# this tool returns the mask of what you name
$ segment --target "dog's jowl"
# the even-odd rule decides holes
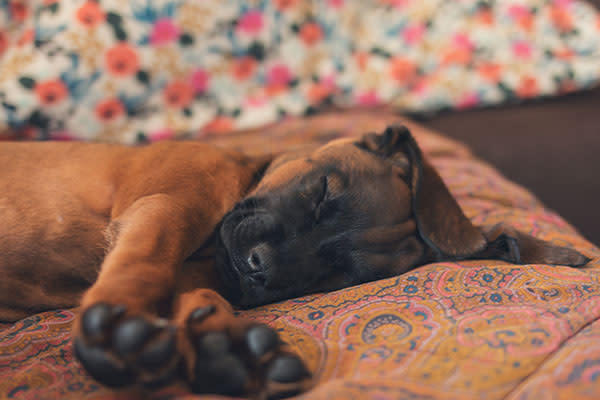
[[[504,226],[474,227],[465,216],[433,167],[426,161],[408,129],[393,125],[380,134],[367,134],[357,140],[343,139],[315,148],[256,159],[201,143],[181,142],[160,143],[138,148],[83,143],[0,143],[0,273],[0,321],[13,321],[43,310],[79,306],[79,316],[73,327],[74,353],[91,376],[107,386],[120,387],[135,384],[154,387],[183,378],[194,392],[281,398],[308,389],[312,377],[300,358],[291,352],[271,328],[234,316],[233,307],[250,307],[315,292],[333,290],[402,273],[427,262],[480,258],[495,258],[517,263],[538,263],[582,266],[589,260],[572,249],[555,246]]]

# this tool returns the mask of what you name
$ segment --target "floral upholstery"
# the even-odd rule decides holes
[[[329,293],[311,295],[242,312],[243,316],[267,323],[276,328],[295,351],[302,356],[316,376],[316,388],[300,397],[313,400],[352,399],[600,399],[600,250],[584,239],[569,225],[524,189],[502,177],[496,170],[472,156],[465,146],[411,124],[411,128],[424,152],[432,161],[470,219],[480,226],[503,222],[541,238],[577,249],[594,260],[586,268],[576,269],[560,266],[534,265],[519,266],[495,260],[480,260],[436,263],[422,266],[399,276]],[[0,328],[0,398],[146,399],[201,398],[189,394],[182,383],[153,392],[141,393],[128,390],[113,392],[100,386],[88,377],[73,357],[69,341],[73,310],[61,310],[43,313]],[[399,118],[391,114],[354,111],[302,119],[291,119],[264,129],[241,134],[211,137],[219,145],[234,147],[241,146],[254,153],[294,147],[305,141],[324,141],[336,137],[352,137],[368,131],[378,131]]]
[[[554,95],[595,85],[600,76],[600,18],[592,6],[580,0],[487,0],[483,1],[407,0],[131,0],[0,0],[0,130],[5,138],[102,140],[127,143],[176,137],[198,137],[210,132],[222,132],[253,127],[292,115],[309,114],[323,106],[392,105],[404,111],[421,112],[495,104],[518,99]]]

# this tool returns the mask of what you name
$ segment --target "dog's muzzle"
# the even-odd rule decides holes
[[[235,210],[231,212],[224,218],[218,231],[217,240],[217,269],[226,291],[225,296],[232,302],[241,307],[249,307],[265,303],[268,299],[267,293],[274,280],[273,268],[274,260],[272,247],[266,243],[266,238],[278,234],[272,229],[275,225],[272,217],[267,212],[252,209],[248,210]]]

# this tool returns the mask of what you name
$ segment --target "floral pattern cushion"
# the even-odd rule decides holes
[[[253,127],[294,115],[309,114],[325,106],[366,106],[386,104],[411,112],[428,112],[449,108],[463,108],[568,92],[596,84],[600,76],[600,18],[592,6],[580,0],[476,0],[458,1],[432,0],[130,0],[0,0],[0,132],[4,138],[97,140],[130,143],[177,137],[198,137],[210,132],[222,132]]]
[[[593,260],[586,268],[577,269],[561,266],[535,265],[519,266],[496,260],[476,260],[427,264],[398,276],[328,293],[316,294],[244,311],[243,315],[274,327],[313,371],[316,381],[315,388],[299,397],[306,400],[389,399],[456,399],[461,400],[600,399],[600,249],[588,242],[555,213],[543,207],[533,195],[503,177],[491,167],[473,157],[465,147],[413,125],[409,125],[424,152],[435,166],[469,218],[479,225],[492,225],[502,222],[540,238],[577,249]],[[45,399],[206,399],[210,396],[193,396],[181,382],[159,390],[144,392],[129,389],[115,391],[102,387],[91,379],[74,359],[70,343],[70,330],[74,315],[72,310],[58,310],[32,316],[13,324],[0,325],[0,398]],[[265,129],[209,138],[218,145],[244,148],[253,153],[290,148],[306,141],[326,141],[336,137],[354,137],[368,131],[379,131],[398,118],[390,114],[351,111],[347,113],[288,120]]]

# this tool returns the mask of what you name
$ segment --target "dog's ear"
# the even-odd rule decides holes
[[[381,134],[367,134],[362,139],[359,146],[392,162],[408,182],[411,188],[411,203],[418,231],[422,239],[436,255],[435,259],[461,259],[483,250],[487,244],[486,238],[480,230],[474,226],[464,214],[435,169],[424,159],[416,142],[407,128],[403,126],[390,126]]]
[[[485,234],[488,241],[488,246],[479,254],[474,255],[474,257],[500,259],[514,263],[525,264],[545,264],[562,265],[575,267],[579,267],[588,263],[591,260],[577,251],[567,247],[557,246],[516,230],[510,227],[499,224],[489,229],[485,229]]]
[[[366,134],[357,145],[393,163],[410,184],[412,199],[412,208],[418,231],[421,238],[433,252],[435,260],[449,260],[481,258],[495,258],[517,263],[537,263],[579,266],[586,264],[590,260],[578,252],[568,248],[557,246],[503,226],[484,232],[479,228],[474,226],[464,214],[456,201],[433,166],[424,158],[416,142],[407,128],[403,126],[390,126],[380,135]]]

